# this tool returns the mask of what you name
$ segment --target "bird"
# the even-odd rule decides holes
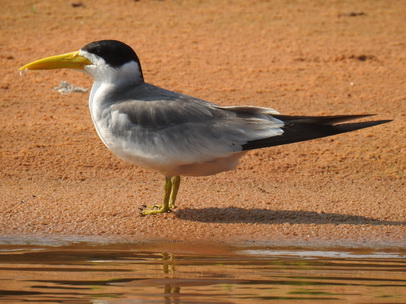
[[[250,150],[264,148],[310,140],[379,125],[391,120],[364,121],[351,123],[346,121],[364,118],[373,115],[363,114],[320,116],[311,116],[283,115],[271,108],[256,106],[222,106],[194,97],[162,88],[144,81],[140,60],[135,52],[129,45],[117,40],[102,40],[89,43],[79,50],[34,61],[19,68],[20,73],[26,70],[42,70],[66,68],[83,71],[90,75],[94,80],[89,97],[89,105],[91,117],[98,135],[108,149],[123,160],[147,169],[156,171],[165,176],[164,197],[163,204],[140,208],[140,215],[154,215],[173,211],[181,181],[181,176],[207,176],[235,169],[240,159]]]

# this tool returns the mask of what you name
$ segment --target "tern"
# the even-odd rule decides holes
[[[172,211],[175,207],[176,197],[179,189],[181,176],[207,176],[235,169],[241,157],[250,150],[287,144],[339,134],[385,123],[390,120],[368,121],[353,123],[342,123],[350,120],[363,118],[372,115],[296,116],[283,115],[270,108],[255,106],[222,106],[190,96],[161,88],[145,82],[139,58],[131,47],[122,42],[114,40],[102,40],[89,43],[78,51],[41,59],[23,66],[18,70],[41,70],[65,68],[81,70],[90,75],[94,80],[89,99],[90,113],[98,135],[108,149],[123,160],[151,170],[157,171],[165,176],[164,199],[162,205],[141,209],[141,215],[157,214]]]

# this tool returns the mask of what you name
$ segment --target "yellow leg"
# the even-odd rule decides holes
[[[161,213],[170,212],[172,208],[176,208],[175,203],[176,197],[179,189],[180,183],[180,176],[176,176],[172,179],[168,177],[165,178],[165,192],[163,204],[162,206],[154,206],[150,207],[153,209],[144,210],[140,213],[143,215],[157,214]]]
[[[170,211],[169,202],[172,189],[172,183],[171,178],[167,177],[165,179],[165,192],[163,204],[160,209],[154,210],[145,210],[141,212],[142,215],[146,215],[163,213],[168,212]],[[156,207],[158,206],[153,206]]]
[[[172,208],[176,208],[175,202],[176,200],[177,195],[180,185],[180,176],[174,176],[172,180],[172,188],[169,201],[169,207]]]

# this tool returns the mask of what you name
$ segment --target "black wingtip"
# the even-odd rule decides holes
[[[353,131],[360,129],[371,127],[387,123],[391,122],[393,120],[380,120],[376,121],[369,121],[353,123],[347,123],[334,125],[334,128],[341,131],[337,134],[342,133]]]
[[[321,116],[301,116],[279,115],[271,115],[274,117],[281,120],[285,123],[298,124],[310,124],[327,125],[331,125],[347,121],[364,118],[374,116],[377,114],[355,114],[353,115],[343,115]]]
[[[339,134],[375,126],[390,122],[393,120],[383,120],[348,123],[340,123],[336,124],[337,122],[346,121],[354,119],[368,117],[373,115],[367,114],[369,115],[348,115],[334,116],[316,117],[294,116],[288,116],[276,115],[275,117],[282,120],[286,124],[282,128],[284,131],[283,135],[246,142],[242,147],[243,150],[249,150],[288,144],[320,138]]]

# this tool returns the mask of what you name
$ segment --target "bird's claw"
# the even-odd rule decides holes
[[[140,210],[141,216],[158,214],[163,213],[168,213],[172,212],[171,207],[166,207],[162,205],[153,205],[148,207],[144,205],[141,206],[145,208],[137,208]]]

